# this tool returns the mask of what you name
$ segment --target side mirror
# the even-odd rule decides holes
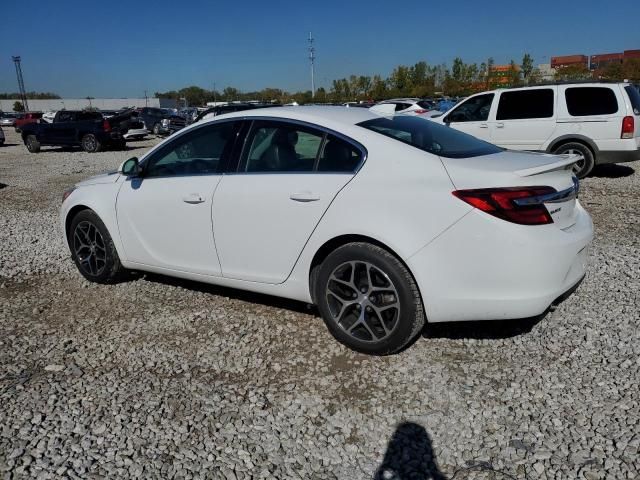
[[[137,157],[132,157],[122,163],[118,170],[122,175],[127,176],[136,176],[138,175],[143,171],[139,164],[139,161]]]

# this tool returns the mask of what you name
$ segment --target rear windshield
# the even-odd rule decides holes
[[[635,115],[640,115],[640,94],[639,87],[634,85],[630,85],[625,87],[625,89],[629,97],[633,111]]]
[[[492,154],[502,152],[501,148],[449,127],[419,117],[398,115],[393,117],[383,117],[366,121],[358,124],[360,126],[433,154],[444,157],[453,158],[466,158]]]

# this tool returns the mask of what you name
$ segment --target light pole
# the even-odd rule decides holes
[[[314,71],[315,53],[314,40],[310,31],[308,40],[309,46],[308,48],[311,72],[311,90],[312,100],[315,96]]]

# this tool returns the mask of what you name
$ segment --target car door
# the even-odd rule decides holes
[[[73,112],[61,111],[55,116],[53,123],[52,123],[44,128],[42,137],[40,141],[44,143],[50,142],[59,144],[65,142],[66,137],[70,136],[69,130],[74,114]]]
[[[452,110],[443,117],[443,122],[447,124],[451,127],[469,134],[486,141],[491,141],[491,134],[489,120],[495,94],[493,93],[485,93],[470,97]]]
[[[517,150],[542,150],[543,146],[552,135],[556,127],[556,87],[542,87],[538,88],[515,89],[503,91],[498,94],[495,120],[491,122],[491,142],[502,147]]]
[[[213,220],[215,238],[224,277],[274,284],[285,282],[306,242],[336,195],[351,179],[364,158],[364,149],[353,142],[317,128],[295,122],[275,120],[255,120],[247,135],[237,171],[223,177],[214,197]]]
[[[235,141],[238,122],[228,121],[200,127],[184,133],[154,152],[142,162],[143,170],[141,177],[127,179],[120,188],[116,206],[119,231],[127,259],[137,264],[218,277],[221,272],[214,242],[211,217],[213,194],[221,179],[222,165],[228,157]]]

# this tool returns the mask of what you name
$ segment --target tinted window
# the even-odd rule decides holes
[[[318,162],[317,170],[321,172],[353,172],[358,167],[362,160],[362,156],[361,152],[350,144],[332,135],[328,135],[323,149]]]
[[[457,130],[418,117],[400,116],[389,118],[379,118],[360,123],[360,126],[436,155],[452,158],[465,158],[491,154],[501,152],[500,148]]]
[[[226,122],[216,125],[209,125],[192,131],[178,137],[152,156],[145,164],[144,177],[214,174],[218,172],[222,159],[227,156],[232,146],[236,124],[232,122]]]
[[[418,101],[417,103],[421,108],[429,110],[434,108],[434,106],[432,102],[424,100],[420,100],[422,101]]]
[[[470,98],[456,108],[447,116],[446,121],[451,122],[487,121],[494,96],[493,92],[491,94],[485,94]]]
[[[616,97],[612,89],[607,87],[574,87],[566,89],[565,94],[566,101],[569,114],[573,116],[583,116],[612,114],[618,112],[618,106]]]
[[[248,149],[244,163],[246,172],[292,172],[313,171],[323,138],[323,134],[300,126],[278,122],[255,122],[247,140]]]
[[[554,104],[554,93],[552,89],[534,89],[532,90],[523,90],[519,91],[503,92],[500,97],[496,119],[501,120],[522,119],[549,118],[553,116]]]
[[[635,115],[640,115],[640,93],[637,87],[629,85],[631,86],[625,86],[625,90],[629,97],[633,111]]]
[[[67,122],[72,120],[72,116],[73,116],[71,112],[60,112],[57,117],[56,120],[59,122]]]
[[[411,104],[405,103],[396,103],[395,106],[395,111],[401,111],[411,107]]]

